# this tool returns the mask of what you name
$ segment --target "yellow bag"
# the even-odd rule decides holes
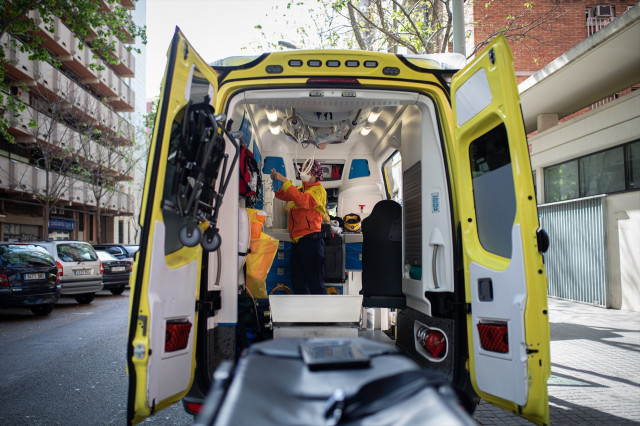
[[[246,208],[249,217],[251,234],[251,239],[259,239],[262,231],[262,228],[265,222],[267,214],[266,212],[259,210],[250,208]]]
[[[250,252],[247,257],[246,262],[246,285],[251,294],[254,298],[263,299],[267,298],[266,285],[266,279],[276,254],[278,248],[279,240],[275,239],[264,233],[260,233],[260,238],[250,240]]]

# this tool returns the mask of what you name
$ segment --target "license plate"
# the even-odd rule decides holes
[[[28,273],[24,275],[24,279],[27,280],[41,280],[45,279],[46,276],[45,273]]]
[[[110,269],[114,272],[123,272],[125,271],[125,267],[123,266],[115,266],[117,267],[113,267]]]
[[[74,271],[74,275],[89,275],[91,274],[91,270],[89,269],[77,269],[75,270]]]

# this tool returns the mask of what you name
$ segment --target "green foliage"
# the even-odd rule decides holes
[[[267,29],[270,24],[282,28],[295,28],[295,37],[290,34],[284,38],[300,48],[340,48],[398,52],[417,54],[445,52],[451,51],[453,29],[452,0],[307,0],[287,3],[286,13],[280,15],[280,10],[275,6],[268,22],[256,26],[262,36],[261,49],[275,50],[283,48],[263,40],[277,40],[280,35]],[[546,9],[534,10],[535,2],[520,0],[500,0],[501,5],[510,2],[513,12],[504,18],[504,22],[495,28],[491,28],[485,40],[479,40],[474,48],[466,54],[471,56],[499,34],[504,34],[508,39],[522,42],[526,39],[536,40],[531,31],[550,27],[548,23],[562,16],[562,2],[554,2]],[[305,14],[305,24],[298,25],[292,17],[296,11]],[[481,4],[488,10],[495,0],[488,0]],[[474,26],[483,26],[485,22],[475,22]],[[465,7],[472,7],[471,2],[465,2]],[[310,18],[313,25],[308,24]]]
[[[89,66],[94,69],[105,68],[97,61],[100,57],[107,63],[116,65],[120,62],[113,56],[116,46],[115,38],[122,40],[140,39],[146,45],[146,28],[135,24],[126,9],[115,0],[105,0],[110,9],[104,10],[101,0],[13,0],[9,1],[0,1],[0,38],[9,33],[21,43],[5,42],[0,50],[0,89],[4,92],[0,97],[0,111],[17,111],[10,96],[4,96],[9,90],[5,76],[7,61],[7,54],[12,48],[28,54],[30,60],[49,61],[58,67],[62,64],[45,47],[41,29],[38,25],[38,20],[49,33],[55,33],[56,26],[60,20],[76,35],[79,49],[84,49],[89,45],[93,53],[94,62]],[[12,142],[13,138],[7,131],[9,123],[5,115],[0,118],[0,134]],[[130,45],[126,45],[127,50],[140,51]]]

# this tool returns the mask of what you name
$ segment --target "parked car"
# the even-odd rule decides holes
[[[139,245],[134,245],[111,243],[106,243],[102,244],[94,244],[93,246],[95,250],[103,250],[115,257],[122,260],[127,259],[133,263],[135,254],[139,249]]]
[[[106,251],[102,250],[96,250],[97,255],[102,263],[104,272],[103,277],[103,289],[108,290],[115,295],[119,295],[125,290],[125,286],[128,285],[132,269],[133,262],[128,260],[122,260],[115,257]]]
[[[96,293],[102,290],[103,286],[102,282],[103,269],[102,264],[92,246],[88,243],[80,241],[57,240],[55,241],[37,241],[33,243],[43,247],[52,255],[56,262],[61,288],[61,295],[74,297],[79,304],[89,304],[94,298]]]
[[[48,315],[53,309],[60,296],[61,286],[58,279],[56,263],[53,257],[42,247],[33,244],[23,243],[0,242],[0,307],[4,308],[15,307],[23,307],[28,308],[36,315],[41,316]]]

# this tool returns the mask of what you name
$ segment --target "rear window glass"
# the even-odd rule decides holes
[[[94,250],[87,244],[70,243],[66,244],[61,244],[57,245],[57,253],[60,260],[65,261],[97,261],[97,256]]]
[[[49,253],[42,247],[26,245],[2,245],[0,248],[0,263],[4,266],[30,265],[39,266],[54,266],[55,262]]]

